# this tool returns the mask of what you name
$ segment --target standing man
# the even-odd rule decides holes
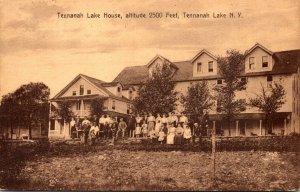
[[[131,114],[129,119],[128,122],[129,135],[129,139],[131,137],[134,137],[134,132],[136,125],[136,118]]]
[[[201,134],[202,136],[206,136],[208,135],[207,133],[209,126],[208,127],[209,121],[208,111],[205,109],[203,111],[203,116],[202,114],[200,129],[201,127]]]
[[[83,134],[82,141],[85,145],[87,142],[88,137],[89,135],[89,130],[91,126],[91,124],[89,120],[88,121],[87,116],[85,116],[83,121],[82,124]]]
[[[125,134],[127,126],[126,122],[122,119],[124,118],[120,118],[120,122],[119,122],[117,134],[116,139],[117,139],[120,132],[122,132],[122,138],[126,137],[125,136]]]

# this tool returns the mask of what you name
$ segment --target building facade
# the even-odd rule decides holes
[[[98,98],[103,98],[104,102],[104,113],[114,117],[119,116],[125,116],[131,113],[133,93],[135,90],[133,86],[124,86],[120,83],[116,82],[112,82],[108,83],[82,74],[79,74],[64,88],[55,96],[49,101],[50,105],[50,111],[49,130],[48,134],[49,138],[63,138],[65,139],[70,138],[70,128],[69,123],[66,122],[55,113],[55,109],[59,107],[59,103],[66,101],[70,102],[70,108],[74,114],[73,118],[77,118],[82,119],[85,117],[92,118],[91,109],[91,100]]]
[[[237,97],[249,101],[249,99],[254,97],[261,92],[262,87],[267,88],[272,84],[278,82],[283,85],[286,92],[285,98],[285,102],[278,112],[272,126],[272,134],[279,135],[285,135],[294,132],[300,133],[300,55],[300,50],[293,50],[277,52],[273,52],[261,45],[257,43],[245,53],[245,61],[243,71],[240,76],[241,81],[247,81],[246,89],[236,93]],[[148,64],[141,66],[125,67],[113,81],[115,83],[119,83],[125,86],[129,86],[135,89],[132,91],[133,99],[137,94],[138,85],[143,84],[151,76],[153,69],[165,63],[169,64],[173,71],[172,80],[176,83],[175,90],[185,95],[189,86],[194,82],[206,80],[213,95],[213,87],[224,82],[219,72],[217,58],[211,53],[204,49],[189,61],[173,62],[159,55],[155,56]],[[267,135],[264,114],[256,108],[251,107],[247,107],[247,109],[241,113],[236,115],[233,125],[230,126],[231,136],[257,136]],[[216,106],[209,111],[210,123],[210,128],[215,122],[217,135],[229,136],[229,128],[226,122],[222,121],[224,114],[218,112]],[[183,107],[178,100],[177,112],[183,111]]]

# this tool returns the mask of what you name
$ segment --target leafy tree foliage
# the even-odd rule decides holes
[[[92,100],[91,103],[91,115],[94,116],[94,115],[99,116],[103,114],[104,103],[105,99],[101,98],[96,98]]]
[[[49,108],[48,101],[50,92],[49,87],[42,83],[31,83],[23,85],[14,92],[3,96],[1,102],[0,111],[0,115],[3,121],[11,125],[11,128],[16,125],[24,126],[28,128],[29,132],[29,138],[33,137],[32,136],[31,131],[33,125],[39,123],[43,121],[48,121],[49,113]]]
[[[203,110],[206,109],[211,109],[211,108],[214,104],[213,100],[212,102],[212,97],[210,93],[209,88],[206,81],[200,81],[202,82],[192,83],[190,87],[188,87],[188,90],[186,95],[181,94],[181,103],[183,104],[185,111],[185,113],[190,114],[194,122],[196,122],[198,117],[199,118],[202,114],[203,116]]]
[[[235,50],[228,50],[227,53],[227,57],[222,57],[218,58],[219,69],[223,79],[224,79],[224,83],[220,85],[217,85],[214,89],[216,93],[216,100],[218,101],[217,106],[220,112],[225,114],[225,119],[228,123],[229,127],[229,135],[231,135],[230,126],[231,128],[231,122],[235,115],[245,110],[246,108],[246,104],[245,100],[236,98],[236,91],[240,91],[245,89],[246,81],[241,81],[238,77],[241,73],[243,69],[242,67],[244,64],[244,55],[240,54],[240,52]]]
[[[145,84],[141,85],[138,90],[138,96],[134,100],[134,107],[137,112],[150,112],[154,114],[161,113],[165,113],[170,112],[174,110],[176,106],[177,97],[177,93],[174,89],[175,83],[171,81],[172,76],[173,72],[168,64],[164,63],[163,65],[157,67],[153,70],[152,75]]]
[[[61,118],[66,122],[69,123],[74,115],[73,111],[71,109],[71,102],[69,101],[62,101],[58,103],[58,108],[56,110],[57,115]]]
[[[268,133],[272,133],[272,122],[276,113],[281,107],[285,102],[285,98],[286,92],[281,84],[275,82],[273,86],[272,84],[269,89],[264,88],[261,84],[262,89],[260,94],[257,94],[255,98],[250,98],[249,105],[253,107],[256,107],[265,114],[265,118],[267,122],[267,129]]]

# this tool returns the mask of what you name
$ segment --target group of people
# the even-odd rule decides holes
[[[79,119],[72,119],[71,126],[72,138],[79,136],[85,143],[90,136],[92,143],[97,139],[118,139],[119,137],[140,138],[150,138],[153,142],[157,141],[161,143],[172,144],[180,144],[189,143],[193,137],[206,135],[206,131],[208,127],[208,116],[206,111],[204,111],[203,115],[198,122],[191,122],[186,115],[182,113],[178,116],[173,112],[166,114],[157,114],[156,117],[151,113],[142,115],[138,114],[134,117],[132,113],[126,122],[123,118],[114,118],[107,115],[102,115],[99,119],[95,116],[89,120],[85,117],[81,124]]]

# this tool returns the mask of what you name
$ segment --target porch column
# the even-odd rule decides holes
[[[262,120],[260,120],[260,136],[262,136]]]
[[[84,108],[83,104],[84,106],[83,100],[81,100],[80,109],[80,117],[84,116],[83,115],[83,106]]]
[[[50,100],[49,105],[50,103],[49,110],[49,121],[48,134],[48,138],[50,134],[51,122],[51,106],[52,104]]]
[[[284,135],[287,135],[287,121],[285,117],[284,122]]]
[[[239,122],[240,121],[236,120],[236,136],[240,135],[238,134],[239,126]]]
[[[245,118],[245,137],[247,134],[246,130],[247,131],[246,127],[247,128],[246,124],[247,120]]]

